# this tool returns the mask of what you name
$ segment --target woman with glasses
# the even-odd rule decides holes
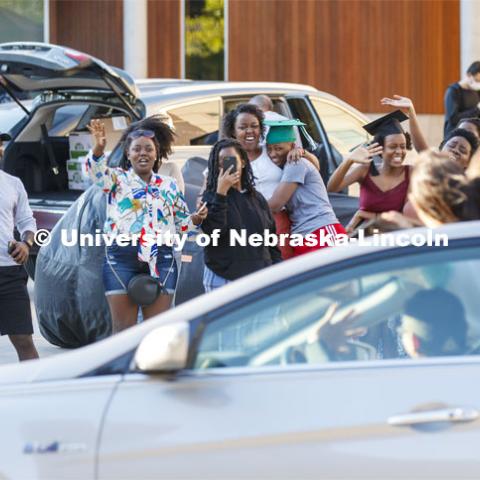
[[[158,118],[152,117],[148,120],[151,129],[144,129],[134,124],[123,134],[124,152],[120,168],[109,168],[105,156],[106,138],[104,124],[99,120],[92,120],[89,129],[94,139],[94,146],[86,162],[92,179],[107,195],[107,216],[103,232],[111,237],[128,236],[132,241],[125,247],[120,240],[107,247],[103,275],[105,290],[112,317],[112,334],[136,324],[139,306],[128,296],[128,287],[131,280],[139,274],[148,273],[161,282],[161,292],[152,304],[142,306],[143,319],[147,319],[164,311],[170,307],[176,285],[178,273],[172,246],[157,244],[168,235],[184,234],[201,224],[207,213],[206,207],[191,215],[175,179],[157,173],[163,159],[170,154],[174,135],[171,129]]]

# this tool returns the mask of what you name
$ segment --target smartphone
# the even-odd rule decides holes
[[[225,156],[223,160],[223,171],[226,172],[232,165],[233,167],[229,173],[232,174],[236,172],[237,168],[237,158],[234,156]]]
[[[10,254],[11,255],[15,248],[15,242],[13,241],[9,241],[8,244],[8,254]]]

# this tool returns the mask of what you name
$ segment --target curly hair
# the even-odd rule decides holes
[[[448,133],[448,134],[444,139],[440,145],[441,151],[448,141],[455,137],[461,137],[465,139],[469,143],[471,147],[470,158],[471,158],[477,149],[479,145],[478,141],[474,134],[467,130],[460,128],[456,128]]]
[[[120,140],[123,144],[123,154],[120,162],[120,166],[125,169],[132,167],[127,157],[127,152],[133,140],[129,135],[133,132],[139,130],[150,130],[154,132],[155,136],[152,140],[156,149],[157,157],[152,170],[156,173],[160,167],[162,159],[168,157],[172,151],[172,145],[175,138],[175,134],[171,128],[165,123],[163,115],[154,115],[133,123],[124,131]]]
[[[220,151],[226,148],[234,148],[240,156],[244,164],[244,167],[241,179],[241,187],[251,194],[255,195],[255,188],[254,177],[250,162],[247,154],[239,142],[233,139],[227,138],[218,141],[213,147],[210,153],[208,161],[208,174],[206,188],[205,192],[213,194],[217,192],[218,178],[220,170],[219,163],[219,157]]]
[[[245,113],[253,115],[257,118],[260,126],[260,134],[263,140],[265,131],[264,119],[264,115],[262,111],[255,105],[246,103],[238,105],[235,109],[227,113],[224,117],[222,122],[221,133],[221,138],[235,138],[235,124],[237,117],[241,114]]]
[[[382,133],[379,133],[374,136],[372,143],[378,143],[383,148],[385,144],[385,139],[392,134],[390,133],[386,134]],[[407,150],[412,150],[412,142],[410,134],[402,130],[400,133],[404,135],[406,140],[406,146]],[[371,176],[378,176],[379,172],[373,161],[372,161],[369,168],[369,172]]]
[[[412,201],[416,209],[421,211],[441,224],[465,220],[469,220],[474,218],[465,218],[464,212],[469,211],[468,216],[479,218],[480,210],[480,204],[473,208],[472,201],[479,202],[474,197],[468,194],[470,187],[470,182],[464,174],[464,169],[458,162],[444,153],[431,150],[421,154],[412,171],[409,197]]]

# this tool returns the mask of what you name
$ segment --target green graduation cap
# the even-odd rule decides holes
[[[266,139],[266,144],[274,144],[288,142],[296,142],[296,136],[294,127],[305,126],[306,124],[296,119],[290,119],[292,120],[276,121],[264,121],[265,125],[269,127]]]

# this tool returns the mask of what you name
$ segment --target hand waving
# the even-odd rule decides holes
[[[97,157],[102,156],[105,150],[106,146],[106,137],[105,124],[97,119],[93,119],[87,127],[94,139],[93,154]]]
[[[394,95],[393,98],[394,99],[386,97],[381,100],[381,104],[391,106],[397,108],[403,109],[408,111],[412,111],[414,110],[414,106],[412,101],[410,98],[397,95]]]
[[[355,149],[351,152],[349,154],[347,158],[351,160],[352,162],[360,164],[367,164],[371,163],[373,157],[382,153],[383,147],[376,142],[366,147],[364,146],[360,146]]]
[[[346,312],[343,316],[333,323],[334,316],[337,311],[339,306],[337,303],[333,303],[327,310],[324,316],[321,320],[318,328],[308,340],[309,344],[321,340],[324,344],[328,346],[329,350],[340,353],[344,353],[349,350],[347,341],[353,337],[363,335],[366,331],[364,327],[353,328],[354,321],[358,320],[358,316],[353,309]]]

